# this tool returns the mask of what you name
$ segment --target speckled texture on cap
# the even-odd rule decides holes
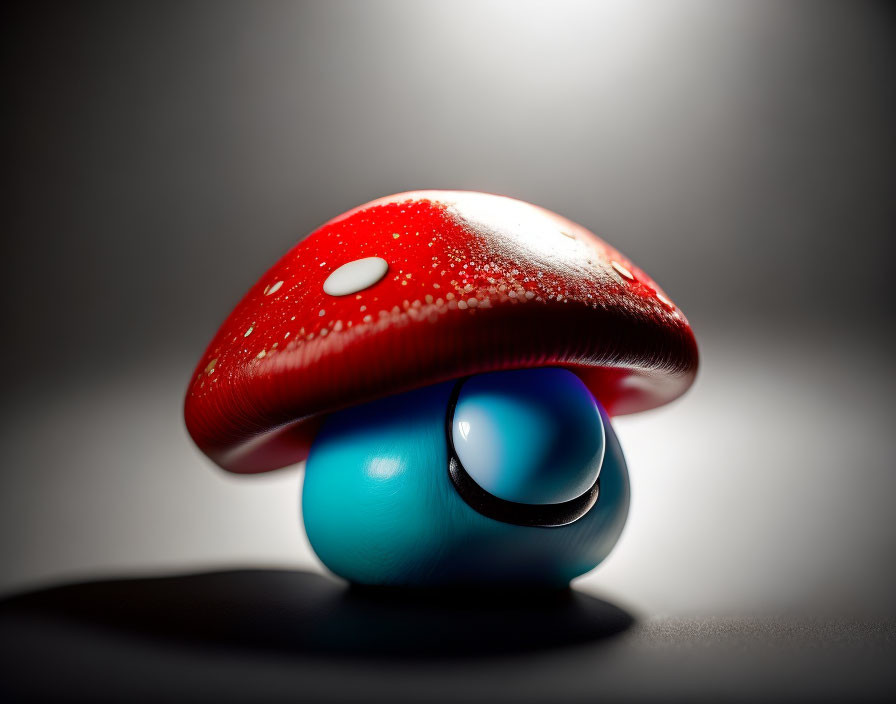
[[[472,192],[425,191],[400,194],[371,202],[329,221],[294,247],[253,286],[223,324],[196,367],[185,401],[186,424],[197,445],[223,468],[239,472],[265,471],[303,460],[322,416],[332,411],[410,389],[476,373],[539,366],[563,366],[576,372],[611,414],[630,413],[664,404],[683,393],[692,383],[697,367],[697,347],[687,320],[656,283],[622,254],[582,227],[545,209],[508,198]]]

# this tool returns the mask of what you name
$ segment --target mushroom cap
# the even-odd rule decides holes
[[[336,410],[455,378],[492,371],[545,366],[567,367],[579,376],[612,416],[662,406],[685,392],[696,376],[698,349],[688,321],[655,282],[629,260],[585,228],[543,208],[502,196],[462,191],[421,191],[398,194],[367,203],[327,222],[286,253],[244,296],[214,337],[193,374],[185,401],[185,425],[199,448],[221,467],[239,473],[264,472],[304,460],[322,418]]]

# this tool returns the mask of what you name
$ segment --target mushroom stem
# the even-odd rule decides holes
[[[445,426],[456,382],[447,382],[348,409],[328,417],[316,439],[307,462],[302,501],[303,517],[311,545],[324,564],[335,573],[356,583],[379,585],[430,586],[505,583],[530,586],[562,586],[597,565],[608,553],[619,537],[627,512],[629,495],[628,474],[618,441],[599,405],[597,419],[601,432],[600,493],[595,503],[573,522],[555,527],[520,525],[491,517],[474,508],[459,494],[448,472],[451,452]],[[597,474],[583,481],[591,487]],[[543,502],[541,511],[552,505]]]

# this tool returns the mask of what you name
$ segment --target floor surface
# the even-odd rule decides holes
[[[60,699],[143,701],[198,699],[217,701],[575,701],[660,700],[664,701],[779,700],[844,701],[889,700],[896,686],[896,623],[725,619],[652,619],[639,622],[618,606],[579,592],[427,594],[360,591],[316,574],[296,571],[245,570],[73,584],[14,597],[0,604],[0,689],[5,701]]]

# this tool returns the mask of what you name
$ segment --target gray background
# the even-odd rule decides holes
[[[368,199],[417,187],[462,188],[504,193],[551,208],[593,229],[653,275],[689,316],[701,345],[704,365],[693,391],[669,407],[616,423],[632,472],[633,503],[629,523],[616,552],[578,587],[621,606],[640,619],[798,615],[865,619],[894,615],[896,534],[894,452],[892,239],[895,222],[896,27],[891,6],[858,2],[637,2],[595,3],[393,2],[36,4],[3,10],[3,369],[0,495],[0,588],[6,593],[75,579],[261,565],[320,571],[297,520],[298,471],[235,478],[215,469],[192,447],[181,425],[181,400],[192,366],[233,304],[282,252],[319,223]]]

